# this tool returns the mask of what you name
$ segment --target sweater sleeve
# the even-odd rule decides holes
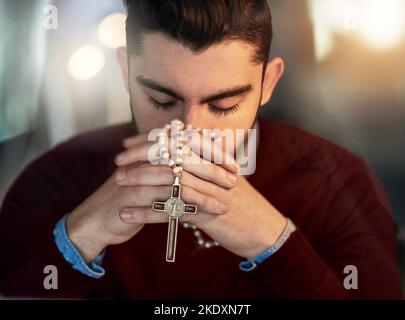
[[[30,164],[17,179],[7,193],[0,211],[0,250],[1,254],[0,273],[0,294],[11,297],[81,298],[85,297],[97,280],[86,276],[75,270],[67,263],[57,248],[53,235],[53,229],[57,221],[66,213],[72,210],[79,200],[77,186],[69,173],[58,161],[57,150],[53,149]],[[47,265],[54,265],[57,270],[57,289],[45,289],[44,282],[47,275],[44,270]]]
[[[316,214],[318,224],[317,228],[321,230],[319,238],[314,239],[307,230],[314,230],[314,226],[309,226],[312,222],[294,221],[298,227],[303,226],[293,233],[281,249],[246,276],[258,286],[258,296],[264,298],[274,296],[293,299],[402,299],[396,256],[396,241],[395,230],[390,211],[384,200],[384,195],[376,179],[366,165],[361,161],[356,161],[349,164],[350,170],[345,170],[345,178],[339,187],[328,189],[330,195],[323,213]],[[345,279],[350,274],[344,272],[345,266],[354,266],[357,270],[357,289],[348,289],[344,287]]]

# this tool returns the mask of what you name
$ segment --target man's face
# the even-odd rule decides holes
[[[249,129],[253,124],[260,104],[262,80],[262,72],[263,64],[256,64],[250,60],[254,55],[254,48],[240,41],[224,42],[211,46],[202,52],[195,53],[177,41],[173,40],[161,33],[145,35],[142,55],[130,55],[129,80],[129,89],[133,111],[139,131],[146,132],[154,128],[159,128],[176,118],[196,128],[241,129]]]

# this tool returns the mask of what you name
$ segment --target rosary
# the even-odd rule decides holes
[[[174,182],[171,188],[171,197],[165,201],[155,201],[152,205],[152,211],[159,213],[165,213],[168,217],[168,228],[166,254],[166,262],[175,262],[176,245],[179,220],[184,214],[196,215],[198,211],[197,205],[191,204],[186,204],[181,198],[181,180],[183,168],[182,167],[183,161],[182,157],[183,151],[184,131],[184,125],[182,121],[176,119],[172,121],[171,125],[167,124],[163,129],[157,140],[161,147],[160,150],[162,158],[166,159],[173,173]],[[202,233],[196,226],[185,221],[182,226],[187,229],[192,229],[198,245],[202,248],[210,248],[219,246],[218,242],[214,241],[207,241],[203,238]],[[166,143],[169,135],[174,139],[174,156],[169,153]],[[187,129],[192,129],[191,125],[187,125]],[[197,129],[200,134],[202,129]],[[212,135],[211,139],[216,138]]]

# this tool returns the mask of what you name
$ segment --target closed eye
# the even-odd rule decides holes
[[[209,111],[218,116],[225,116],[234,113],[238,111],[240,107],[239,104],[237,104],[228,108],[221,108],[216,106],[212,104],[208,104]],[[153,97],[148,97],[148,102],[156,109],[167,110],[172,107],[176,106],[177,102],[175,101],[171,101],[164,103],[159,102],[152,98]]]
[[[166,110],[176,105],[176,101],[172,101],[164,103],[161,103],[157,101],[151,97],[150,98],[149,96],[148,101],[153,107],[157,109],[161,109]]]
[[[238,111],[240,107],[239,104],[237,104],[228,108],[220,108],[212,104],[209,104],[209,110],[213,113],[220,116],[225,116],[234,113]]]

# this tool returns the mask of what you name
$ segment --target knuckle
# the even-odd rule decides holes
[[[126,193],[130,199],[138,199],[141,194],[142,196],[142,187],[140,186],[131,186],[133,187],[128,187],[125,189]]]
[[[195,192],[190,187],[182,185],[182,198],[184,198],[184,200],[192,202],[195,197],[194,194]]]
[[[135,181],[136,182],[141,181],[143,177],[142,170],[139,169],[141,168],[134,168],[131,172],[130,177],[131,175],[131,180]]]
[[[206,196],[205,195],[202,199],[202,207],[206,210],[210,211],[214,209],[215,207],[215,200],[210,197]]]
[[[208,171],[210,176],[215,179],[215,177],[216,177],[218,173],[218,169],[216,165],[210,164],[206,165],[208,166]]]
[[[170,174],[170,177],[172,172],[171,169],[167,166],[162,166],[158,167],[155,167],[158,174],[165,175],[169,176]]]
[[[171,191],[171,187],[167,186],[158,186],[156,187],[157,192],[153,190],[151,190],[152,188],[151,186],[149,191],[156,193],[156,197],[159,197],[159,199],[165,198],[166,200],[170,195]]]
[[[182,197],[186,200],[188,200],[190,196],[190,191],[191,191],[190,187],[187,186],[183,184],[181,189]]]
[[[224,178],[225,178],[225,174],[222,169],[217,165],[213,164],[211,165],[212,169],[212,175],[213,181],[219,182],[220,181]]]
[[[225,178],[225,176],[226,174],[224,169],[218,165],[214,165],[215,167],[216,177],[221,178]]]
[[[185,171],[183,171],[182,176],[183,188],[185,188],[194,184],[195,186],[196,181],[194,181],[193,176],[187,172]]]

